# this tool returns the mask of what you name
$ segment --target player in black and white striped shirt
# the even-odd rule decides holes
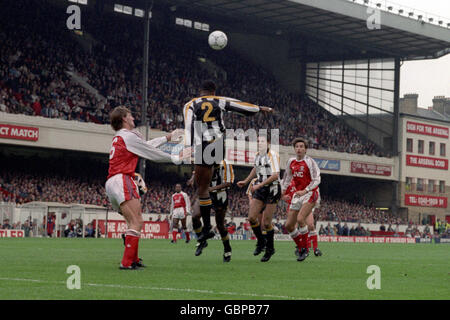
[[[203,221],[204,227],[196,221],[193,227],[196,233],[201,233],[198,239],[199,242],[205,241],[215,236],[211,231],[210,214],[212,203],[209,193],[209,189],[213,172],[213,164],[219,164],[223,160],[225,147],[224,138],[225,129],[223,118],[223,112],[234,112],[249,116],[257,113],[261,111],[269,113],[273,112],[272,108],[262,107],[225,97],[216,96],[216,84],[211,81],[207,81],[202,84],[200,91],[200,97],[193,99],[185,105],[183,112],[185,127],[185,132],[184,143],[186,148],[190,147],[194,148],[195,172],[194,180],[197,187],[198,199],[194,205],[194,214],[201,215]],[[223,154],[216,155],[216,151]]]
[[[256,175],[257,179],[252,187],[252,199],[250,203],[249,218],[254,233],[257,238],[257,244],[253,255],[259,255],[265,249],[265,253],[261,260],[263,262],[267,262],[275,252],[274,245],[274,232],[272,222],[273,215],[277,208],[277,204],[281,197],[281,190],[279,178],[280,170],[280,162],[279,155],[274,151],[269,148],[270,141],[264,136],[258,136],[258,152],[255,158],[255,165],[248,177],[244,180],[237,183],[238,187],[245,187]],[[263,216],[263,227],[266,232],[266,237],[263,236],[258,220],[258,215],[262,210]]]

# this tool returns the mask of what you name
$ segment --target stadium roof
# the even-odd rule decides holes
[[[400,113],[404,115],[422,118],[428,119],[441,121],[444,122],[450,122],[450,118],[446,115],[433,110],[421,108],[417,108],[416,114],[412,114],[405,112]]]
[[[319,50],[311,50],[311,54],[306,54],[305,60],[338,60],[343,58],[372,57],[399,57],[405,59],[424,59],[437,58],[450,52],[450,30],[447,26],[450,21],[439,20],[439,25],[431,22],[430,18],[421,17],[420,21],[416,12],[410,16],[408,11],[401,15],[391,7],[388,11],[380,10],[380,29],[369,30],[367,20],[371,14],[363,0],[281,0],[156,0],[154,4],[172,6],[173,11],[185,11],[206,17],[213,15],[221,16],[231,25],[236,27],[253,25],[253,27],[269,31],[274,35],[287,34],[292,40],[296,37],[306,37],[317,41],[309,41],[309,46],[320,46]],[[313,57],[317,51],[320,56],[324,49],[323,57]]]

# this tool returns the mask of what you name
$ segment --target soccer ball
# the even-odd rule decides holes
[[[208,42],[211,48],[215,50],[221,50],[226,47],[228,41],[227,37],[225,33],[221,31],[215,31],[209,34]]]

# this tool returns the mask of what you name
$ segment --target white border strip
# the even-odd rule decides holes
[[[283,296],[267,294],[240,293],[236,292],[217,292],[210,290],[205,290],[185,288],[174,288],[152,287],[129,286],[123,285],[111,284],[107,284],[85,283],[84,286],[99,287],[104,287],[126,289],[154,290],[157,291],[169,291],[190,292],[206,294],[221,295],[242,296],[249,297],[272,298],[290,300],[319,300],[321,299],[304,298],[287,296]],[[63,281],[55,282],[33,279],[9,278],[0,278],[0,281],[19,281],[40,283],[55,284],[67,284]]]

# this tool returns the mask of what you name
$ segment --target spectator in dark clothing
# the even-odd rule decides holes
[[[5,219],[3,222],[2,229],[10,229],[8,230],[12,229],[12,227],[9,222],[9,219]]]

